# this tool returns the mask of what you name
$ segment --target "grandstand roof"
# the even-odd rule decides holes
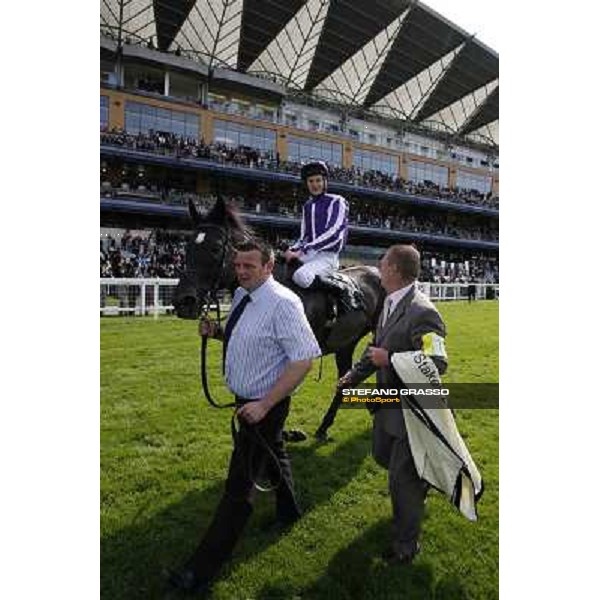
[[[493,145],[498,145],[499,58],[497,53],[426,5],[412,0],[101,0],[101,31],[118,39],[149,44],[165,52],[176,52],[212,67],[231,69],[272,79],[284,84],[290,93],[297,92],[335,103],[368,110],[388,118],[407,121]]]

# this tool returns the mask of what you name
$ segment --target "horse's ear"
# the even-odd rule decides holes
[[[216,202],[211,211],[210,216],[211,220],[216,223],[224,223],[226,216],[226,206],[223,197],[219,194],[217,198]]]
[[[196,228],[200,223],[202,219],[199,212],[194,203],[192,199],[188,199],[188,211],[193,223]]]

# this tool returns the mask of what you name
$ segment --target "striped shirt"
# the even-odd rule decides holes
[[[239,397],[256,399],[264,397],[274,385],[290,362],[315,358],[321,355],[321,350],[305,315],[301,300],[295,293],[277,282],[270,276],[265,283],[250,293],[251,299],[234,328],[228,344],[225,366],[225,379],[230,390]],[[244,288],[238,287],[234,295],[230,314],[248,292]]]
[[[304,205],[302,218],[300,239],[293,245],[292,250],[300,250],[305,253],[309,251],[324,251],[340,253],[345,245],[348,234],[348,206],[344,197],[334,194],[322,194],[319,196],[310,198]]]

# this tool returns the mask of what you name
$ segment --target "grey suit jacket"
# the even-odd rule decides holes
[[[444,323],[439,313],[428,298],[414,287],[405,295],[382,326],[383,310],[380,316],[372,346],[386,348],[391,353],[418,350],[422,349],[422,337],[427,333],[433,332],[445,338],[446,332]],[[377,370],[377,386],[384,388],[398,388],[403,386],[391,364],[378,370],[367,356],[368,347],[361,358],[352,368],[351,383],[354,385],[363,381]],[[402,438],[406,435],[402,406],[382,408],[376,411],[375,417],[389,435]],[[441,374],[447,369],[447,363],[443,360],[433,358]]]

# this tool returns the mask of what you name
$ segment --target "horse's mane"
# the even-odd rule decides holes
[[[216,204],[207,215],[208,222],[216,223],[220,225],[227,225],[232,231],[235,238],[240,238],[244,239],[256,236],[255,232],[252,227],[245,223],[237,207],[231,202],[224,201],[223,206],[219,208]]]

